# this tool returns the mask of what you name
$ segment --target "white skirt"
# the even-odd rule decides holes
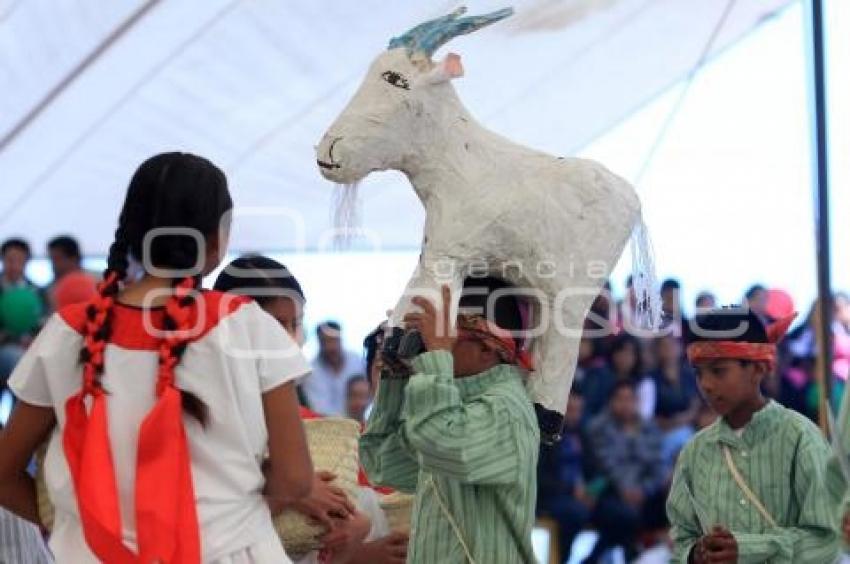
[[[209,562],[211,564],[291,564],[291,561],[285,552],[277,535],[273,537],[267,537],[249,546],[225,556]]]
[[[214,559],[203,559],[204,564],[292,564],[291,559],[287,556],[277,535],[272,528],[270,533],[263,535],[261,539],[257,540],[245,547]],[[93,555],[83,539],[82,532],[80,529],[77,534],[55,535],[51,535],[50,544],[54,552],[56,563],[61,564],[100,564],[100,560]]]

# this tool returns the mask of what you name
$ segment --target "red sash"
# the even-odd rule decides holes
[[[85,539],[94,554],[108,564],[142,563],[195,564],[201,561],[200,538],[187,437],[183,425],[180,391],[174,386],[174,368],[178,360],[171,355],[171,347],[178,342],[169,336],[160,348],[160,365],[157,383],[157,401],[142,423],[138,441],[135,493],[138,554],[133,553],[123,542],[117,482],[109,443],[106,395],[96,377],[96,366],[103,366],[104,340],[97,341],[91,337],[100,327],[113,304],[111,298],[100,295],[93,304],[97,309],[96,319],[87,326],[86,341],[91,360],[85,363],[82,391],[67,400],[63,444],[73,481]],[[190,316],[189,308],[180,308],[178,300],[194,288],[186,282],[181,284],[167,306],[169,314],[177,323],[177,332],[185,328]],[[91,397],[91,411],[86,414],[86,400]]]

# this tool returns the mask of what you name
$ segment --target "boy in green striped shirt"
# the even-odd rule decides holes
[[[760,382],[775,366],[776,344],[786,331],[793,317],[767,327],[750,311],[739,308],[725,308],[697,316],[694,337],[688,348],[689,361],[694,365],[700,390],[711,407],[722,417],[698,434],[681,452],[667,505],[674,545],[674,561],[682,563],[751,563],[826,564],[834,562],[839,554],[838,511],[846,487],[836,457],[817,427],[808,419],[761,396]]]
[[[361,458],[371,482],[415,493],[408,562],[415,564],[487,563],[535,563],[531,542],[534,514],[539,433],[536,417],[517,365],[525,363],[518,344],[508,332],[522,329],[520,310],[514,297],[503,293],[488,309],[487,298],[508,285],[495,279],[468,279],[461,300],[456,332],[449,318],[450,294],[445,287],[440,311],[422,297],[413,300],[423,311],[405,316],[407,326],[419,331],[428,350],[413,360],[414,375],[408,379],[382,378],[377,400],[360,443]],[[477,314],[468,314],[470,306],[478,310]]]

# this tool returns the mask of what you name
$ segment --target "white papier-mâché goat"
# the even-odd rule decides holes
[[[451,54],[437,64],[430,59],[435,50],[453,36],[471,32],[512,14],[511,8],[483,16],[461,18],[462,10],[418,26],[390,42],[389,49],[374,60],[360,88],[317,146],[317,159],[322,176],[341,185],[356,183],[373,171],[394,169],[405,173],[425,208],[426,218],[419,266],[391,315],[390,326],[400,326],[402,317],[414,307],[409,299],[422,293],[437,302],[442,283],[450,284],[455,308],[466,276],[498,276],[515,285],[532,304],[534,372],[529,375],[529,384],[543,433],[550,438],[559,433],[574,372],[584,318],[622,252],[640,216],[640,203],[632,186],[594,161],[555,157],[514,143],[480,126],[459,100],[450,80],[463,74],[459,56]]]

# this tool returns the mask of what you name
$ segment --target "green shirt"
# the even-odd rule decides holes
[[[535,563],[531,542],[536,494],[536,469],[539,445],[539,433],[535,415],[519,372],[512,366],[500,365],[476,376],[454,379],[452,355],[444,350],[422,354],[414,360],[415,375],[408,380],[382,379],[377,401],[360,442],[361,460],[372,482],[415,494],[408,562],[414,564],[446,564],[468,562],[467,549],[475,564]]]
[[[740,438],[722,418],[698,434],[683,450],[679,458],[667,506],[674,546],[674,562],[686,562],[691,548],[703,534],[703,528],[719,524],[729,529],[738,541],[739,563],[827,564],[834,562],[839,552],[840,542],[837,530],[839,505],[846,486],[831,448],[815,425],[803,416],[772,401],[752,417]],[[728,445],[738,471],[778,525],[774,530],[752,504],[734,480],[723,455],[722,445]]]

